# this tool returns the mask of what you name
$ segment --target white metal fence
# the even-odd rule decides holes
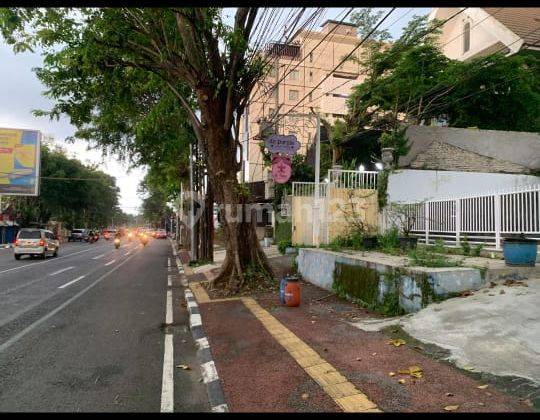
[[[330,169],[328,172],[328,182],[320,182],[320,197],[325,197],[327,194],[327,189],[330,187],[352,189],[377,189],[378,172],[374,171],[365,171],[343,170]],[[292,182],[292,194],[294,197],[305,196],[314,196],[315,192],[315,182]]]
[[[292,182],[292,193],[293,197],[310,197],[314,196],[315,192],[315,182]],[[324,197],[326,196],[328,184],[326,183],[319,183],[319,196]]]
[[[378,172],[374,171],[339,170],[333,169],[328,170],[328,178],[329,182],[334,184],[336,188],[359,189],[376,189],[377,187]]]
[[[523,234],[527,237],[540,238],[540,184],[509,191],[504,191],[479,195],[436,199],[418,203],[410,203],[402,204],[411,218],[413,228],[411,233],[419,238],[422,243],[433,243],[436,239],[441,239],[448,245],[460,246],[461,242],[466,238],[471,244],[484,243],[488,248],[501,249],[501,239],[510,234]],[[391,228],[388,215],[392,213],[392,204],[390,204],[384,218],[385,228]]]

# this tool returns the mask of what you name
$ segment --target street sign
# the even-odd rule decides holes
[[[290,157],[286,156],[275,155],[272,159],[272,175],[275,182],[281,184],[286,183],[290,178],[292,174],[291,161]]]
[[[37,196],[39,192],[40,158],[40,148],[41,132],[34,130],[0,128],[0,194],[15,195],[24,195]]]
[[[289,155],[294,155],[299,149],[301,145],[297,140],[295,135],[272,135],[265,140],[265,145],[271,153],[281,153]]]

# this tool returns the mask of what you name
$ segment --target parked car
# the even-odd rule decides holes
[[[14,245],[14,256],[17,261],[24,255],[37,256],[44,259],[49,255],[56,257],[58,254],[60,242],[51,231],[43,229],[22,228],[18,233]]]
[[[74,241],[78,241],[80,242],[84,241],[88,241],[88,230],[86,229],[73,229],[70,234],[68,238],[68,242]]]
[[[167,234],[165,230],[164,229],[160,229],[156,231],[156,233],[155,238],[160,239],[165,239],[167,238]]]

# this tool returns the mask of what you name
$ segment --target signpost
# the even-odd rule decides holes
[[[291,156],[297,152],[301,146],[295,135],[272,135],[265,140],[265,145],[269,151],[273,154],[272,159],[272,174],[274,181],[280,184],[286,183],[290,178],[292,174],[291,160]]]
[[[274,181],[280,184],[286,183],[290,178],[292,174],[291,161],[290,157],[284,156],[274,155],[272,161],[272,174]]]
[[[265,145],[271,153],[282,153],[288,155],[294,155],[300,149],[301,145],[298,141],[294,135],[273,135],[265,140]]]

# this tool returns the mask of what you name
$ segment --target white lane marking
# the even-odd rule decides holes
[[[172,300],[172,291],[168,289],[167,293],[166,304],[166,324],[172,324],[173,322]]]
[[[170,275],[168,277],[168,287],[171,287],[172,285],[172,279]]]
[[[214,381],[218,379],[218,376],[214,361],[210,361],[201,365],[202,374],[204,383],[208,383]]]
[[[167,266],[170,267],[171,265],[171,261],[169,257],[167,260]]]
[[[123,255],[126,256],[130,255],[131,251],[132,250],[128,251],[128,252]]]
[[[174,361],[173,354],[173,334],[165,334],[164,347],[163,372],[162,380],[161,403],[161,412],[174,412],[174,393],[173,370]]]
[[[81,279],[85,278],[85,275],[83,275],[63,285],[58,287],[60,289],[64,288],[76,282],[81,280]]]
[[[73,266],[69,266],[71,267],[67,267],[54,272],[49,274],[49,276],[53,276],[61,273],[72,269],[76,267]]]
[[[99,283],[108,276],[118,269],[137,254],[134,254],[126,259],[103,275],[97,279],[92,283],[50,312],[7,340],[0,345],[0,353],[4,351],[20,339],[33,330],[38,326],[52,317],[65,308]]]
[[[115,259],[114,259],[110,261],[109,262],[104,264],[104,266],[107,266],[112,264],[117,260]]]
[[[106,255],[105,253],[103,254],[101,254],[97,256],[91,258],[94,260],[100,259],[101,258]]]
[[[94,250],[94,248],[90,248],[92,249],[88,249],[69,254],[57,257],[54,258],[49,260],[38,262],[28,264],[0,271],[0,274],[20,269],[31,266],[58,261],[58,260],[82,253]]]
[[[187,304],[188,307],[193,308],[198,306],[197,303],[193,302],[194,301],[189,301]]]

